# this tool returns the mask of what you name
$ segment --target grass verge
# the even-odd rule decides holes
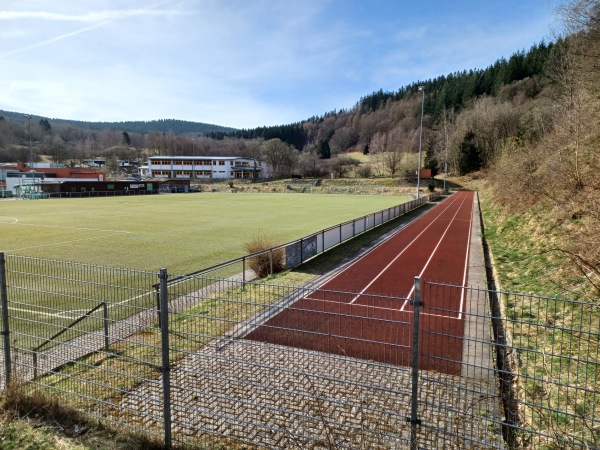
[[[557,245],[560,235],[555,229],[555,225],[546,215],[542,205],[517,215],[494,205],[491,193],[481,189],[480,196],[485,226],[485,236],[494,256],[495,267],[502,291],[526,293],[522,294],[505,294],[502,299],[506,314],[506,326],[518,355],[519,397],[526,421],[520,437],[526,448],[554,449],[563,448],[597,448],[600,444],[600,394],[599,366],[600,344],[600,308],[585,295],[585,283],[570,270],[570,261],[562,255],[547,250]]]

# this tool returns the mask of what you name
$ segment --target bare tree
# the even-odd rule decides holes
[[[346,156],[338,155],[330,159],[329,164],[330,170],[332,175],[337,178],[341,178],[347,175],[351,169],[358,167],[360,165],[360,161],[356,159]]]
[[[279,139],[270,139],[270,140],[263,142],[261,146],[262,160],[268,164],[274,176],[281,177],[291,174],[298,160],[298,152],[293,148]]]
[[[393,177],[397,174],[400,168],[404,158],[404,152],[396,151],[389,151],[381,153],[381,160],[383,165],[390,176]]]

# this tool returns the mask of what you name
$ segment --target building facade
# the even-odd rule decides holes
[[[149,158],[148,165],[139,167],[139,174],[145,178],[165,178],[174,179],[178,178],[195,179],[255,179],[269,176],[266,166],[253,158],[239,157],[214,157],[192,156],[155,156]]]
[[[23,189],[23,186],[27,186],[46,181],[58,182],[71,180],[88,181],[105,181],[105,174],[92,169],[71,168],[67,168],[63,166],[55,167],[51,165],[39,164],[35,163],[32,167],[20,163],[13,165],[4,165],[0,166],[0,190],[14,191],[18,189]]]

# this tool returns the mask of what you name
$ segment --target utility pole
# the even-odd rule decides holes
[[[423,120],[424,106],[424,102],[425,86],[419,86],[417,90],[422,91],[422,99],[421,118],[420,127],[419,148],[418,161],[417,174],[418,178],[417,189],[417,199],[420,199],[420,182],[421,164],[422,142]]]
[[[447,122],[446,111],[444,111],[444,119],[445,141],[445,156],[444,173],[443,192],[446,193],[446,186],[447,170],[447,166],[448,144],[448,129]]]

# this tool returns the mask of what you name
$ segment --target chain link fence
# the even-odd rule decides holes
[[[252,275],[219,276],[217,272],[189,276],[126,270],[0,254],[3,384],[12,379],[24,382],[24,389],[49,391],[98,419],[161,437],[167,445],[203,446],[230,442],[264,448],[598,448],[600,444],[599,344],[600,312],[596,304],[416,281],[413,299],[360,295],[360,302],[348,302],[360,293],[325,291],[311,285],[300,287],[251,281]]]

